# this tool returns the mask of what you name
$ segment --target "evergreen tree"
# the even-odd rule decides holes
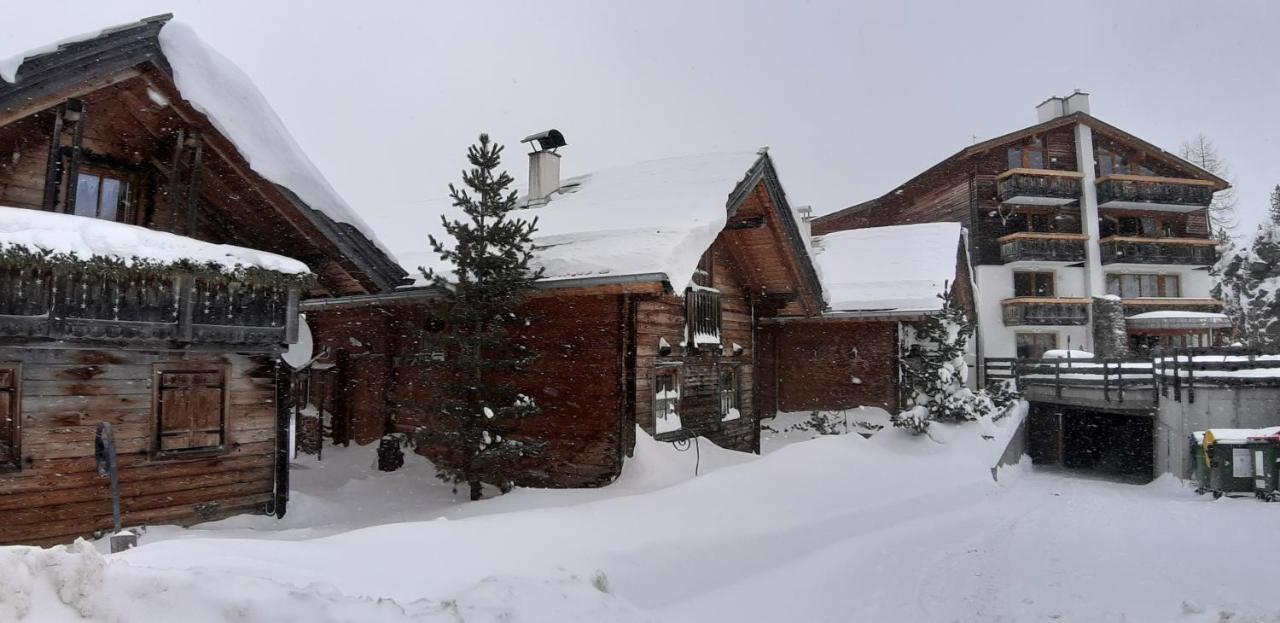
[[[1270,197],[1269,218],[1273,225],[1280,225],[1280,184],[1277,184],[1271,193]]]
[[[1216,146],[1205,134],[1199,134],[1191,140],[1182,142],[1180,153],[1182,158],[1218,177],[1232,181],[1230,169],[1226,161],[1219,154]],[[1210,226],[1213,237],[1219,240],[1230,238],[1232,230],[1236,227],[1236,213],[1237,195],[1234,186],[1214,193],[1209,209]]]
[[[515,339],[509,329],[526,325],[532,320],[521,315],[519,306],[543,271],[530,269],[537,218],[529,221],[511,217],[516,205],[516,192],[507,190],[513,180],[506,171],[498,173],[503,148],[484,134],[467,151],[470,168],[461,175],[466,188],[449,187],[453,203],[466,217],[457,221],[441,216],[444,228],[454,241],[452,247],[430,236],[430,246],[454,271],[453,277],[424,270],[426,276],[443,294],[442,326],[425,333],[437,352],[445,354],[425,363],[440,373],[440,399],[432,411],[430,424],[419,429],[421,441],[447,449],[437,463],[439,478],[453,484],[468,483],[472,501],[481,497],[482,483],[496,484],[504,490],[510,489],[513,461],[537,452],[542,443],[514,435],[518,422],[541,412],[533,399],[518,392],[511,380],[534,361],[538,355]]]
[[[956,422],[974,420],[983,415],[997,416],[1017,398],[1003,386],[993,393],[987,390],[972,391],[967,386],[968,371],[965,356],[969,339],[974,335],[975,325],[961,308],[953,304],[950,288],[946,287],[940,297],[943,302],[941,311],[916,324],[905,326],[902,348],[902,381],[909,392],[907,410],[891,417],[895,426],[911,429],[916,434],[926,433],[931,421]]]

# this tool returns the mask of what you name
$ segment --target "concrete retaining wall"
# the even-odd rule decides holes
[[[1196,387],[1194,402],[1188,400],[1188,395],[1184,392],[1181,402],[1175,401],[1171,395],[1160,399],[1155,426],[1155,475],[1168,472],[1187,479],[1191,472],[1188,437],[1192,432],[1209,428],[1257,428],[1280,425],[1280,387],[1207,388]]]

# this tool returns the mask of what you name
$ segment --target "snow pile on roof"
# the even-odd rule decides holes
[[[756,152],[733,152],[669,158],[611,168],[564,180],[546,205],[514,211],[512,217],[538,220],[534,266],[545,268],[544,280],[649,275],[663,275],[678,294],[688,286],[699,260],[727,223],[727,199],[760,157]],[[426,235],[430,233],[448,244],[436,213],[430,215],[422,230],[414,233],[422,246],[395,255],[403,266],[424,285],[418,267],[445,269],[427,246]],[[447,207],[442,210],[449,219],[464,218],[457,208]],[[405,221],[387,222],[387,228],[404,229]]]
[[[372,230],[336,192],[297,144],[267,101],[243,71],[223,55],[204,44],[190,26],[171,20],[163,26],[159,35],[160,46],[173,71],[174,82],[184,98],[208,117],[211,123],[232,142],[254,170],[265,178],[290,190],[309,206],[338,222],[352,225],[381,248]]]
[[[1052,349],[1045,352],[1042,358],[1047,359],[1091,359],[1095,357],[1094,353],[1086,351],[1061,349]]]
[[[212,263],[232,271],[241,268],[259,268],[283,273],[304,274],[309,272],[308,266],[297,260],[276,254],[236,246],[209,243],[165,232],[93,218],[21,208],[0,206],[0,248],[21,247],[27,250],[69,255],[81,260],[101,258],[120,260],[128,264],[136,260],[167,264],[185,261],[200,264]]]
[[[858,229],[837,232],[815,237],[816,263],[820,267],[824,290],[829,293],[830,310],[837,312],[868,311],[938,311],[943,306],[940,296],[957,275],[957,258],[961,233],[961,224],[946,222]]]

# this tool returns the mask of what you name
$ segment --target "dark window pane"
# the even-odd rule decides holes
[[[1020,149],[1014,148],[1008,149],[1008,164],[1009,168],[1022,168],[1022,154]]]
[[[80,216],[97,217],[99,187],[101,179],[97,176],[84,174],[80,174],[78,178],[74,214]]]
[[[1028,152],[1028,167],[1035,169],[1044,169],[1044,155],[1042,150],[1032,150]]]
[[[98,217],[106,220],[116,220],[117,209],[122,197],[123,184],[119,180],[108,178],[103,178],[101,189],[101,201],[98,213]]]

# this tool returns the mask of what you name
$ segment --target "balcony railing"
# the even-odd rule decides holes
[[[1081,194],[1081,172],[1016,168],[1007,170],[996,177],[999,200],[1004,203],[1027,205],[1065,205],[1078,200]]]
[[[203,344],[269,350],[297,340],[297,315],[300,288],[283,280],[278,284],[248,284],[214,274],[186,272],[181,270],[131,271],[119,275],[64,267],[0,267],[0,338],[106,341],[161,345]]]
[[[1001,237],[997,241],[1000,245],[1001,258],[1004,263],[1028,261],[1075,263],[1085,261],[1085,246],[1088,236],[1083,234],[1070,234],[1027,232],[1018,232]]]
[[[1081,298],[1018,297],[1002,300],[1004,326],[1075,326],[1087,324],[1090,300]]]
[[[1131,264],[1163,264],[1205,266],[1211,266],[1216,260],[1216,242],[1208,239],[1182,238],[1149,238],[1112,236],[1100,240],[1100,251],[1101,263],[1106,264],[1122,263]]]
[[[1192,211],[1206,207],[1211,203],[1215,184],[1205,180],[1129,175],[1111,175],[1097,179],[1098,207],[1178,211]]]
[[[1126,317],[1147,312],[1161,311],[1207,312],[1211,313],[1222,312],[1223,302],[1217,299],[1205,298],[1154,297],[1150,298],[1127,298],[1123,300]]]

